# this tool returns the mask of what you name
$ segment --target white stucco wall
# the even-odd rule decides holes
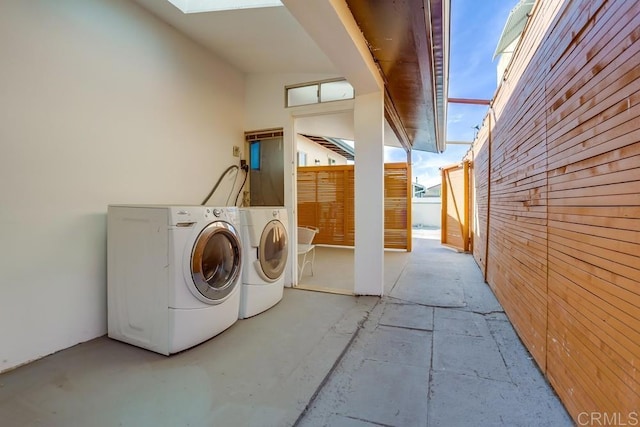
[[[299,133],[320,136],[326,136],[350,140],[354,140],[354,124],[353,111],[348,112],[302,117],[296,121],[296,128]],[[325,105],[331,106],[331,102]]]
[[[355,244],[354,259],[355,266],[354,277],[355,281],[354,290],[355,295],[383,295],[384,289],[384,151],[384,97],[382,92],[356,96],[356,102],[354,113],[357,164],[355,170],[354,206],[355,210]]]
[[[335,160],[334,165],[346,165],[348,160],[344,157],[304,137],[297,135],[297,152],[304,152],[307,156],[307,162],[306,166],[325,166],[329,165],[329,157]],[[319,163],[314,162],[318,160]]]
[[[418,228],[424,227],[435,228],[439,228],[441,225],[441,199],[438,197],[427,197],[423,198],[412,198],[412,226]]]
[[[284,86],[302,83],[335,78],[340,78],[338,74],[281,74],[262,73],[258,74],[249,74],[246,79],[246,88],[247,100],[245,122],[246,131],[281,127],[286,128],[293,108],[287,109],[284,104],[285,98]]]
[[[296,120],[296,132],[302,134],[340,138],[350,140],[354,140],[354,132],[353,111],[348,112],[301,117]],[[343,165],[347,164],[347,159],[328,149],[303,137],[297,136],[297,151],[301,151],[307,154],[307,166],[324,166],[328,165],[328,155],[336,160],[336,165]],[[316,158],[320,163],[315,163]]]
[[[109,203],[200,204],[224,168],[238,160],[232,156],[232,145],[243,147],[244,115],[244,76],[129,1],[72,0],[58,1],[5,0],[0,15],[0,92],[2,99],[0,106],[0,196],[0,371],[4,370],[106,333],[106,210]],[[211,205],[224,203],[227,194],[212,199]],[[282,121],[264,117],[270,126],[280,125]]]

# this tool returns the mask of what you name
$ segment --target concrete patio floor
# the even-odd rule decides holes
[[[313,276],[310,269],[307,265],[298,285],[300,289],[318,290],[353,295],[354,283],[354,248],[344,247],[315,246],[315,260],[313,266]],[[411,255],[405,251],[391,250],[384,250],[384,285],[386,295],[397,281]]]
[[[389,292],[373,309],[347,351],[305,413],[301,415],[296,425],[306,427],[325,426],[336,427],[394,426],[572,426],[573,422],[519,339],[470,255],[458,253],[439,245],[439,231],[422,230],[414,232],[413,251],[402,273]]]
[[[471,256],[457,253],[417,232],[414,241],[414,250],[385,298],[348,296],[287,289],[283,300],[272,309],[253,318],[241,320],[219,336],[182,353],[166,357],[103,337],[84,343],[0,375],[0,426],[429,426],[573,426],[565,410],[529,356],[482,277]]]

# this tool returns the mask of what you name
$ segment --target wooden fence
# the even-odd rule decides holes
[[[474,202],[472,210],[473,254],[517,331],[577,423],[581,413],[616,414],[618,425],[629,425],[640,404],[640,172],[640,1],[564,1],[538,0],[521,41],[473,148]]]
[[[355,241],[354,184],[354,165],[343,166],[299,167],[297,171],[298,224],[318,227],[320,231],[314,241],[315,243],[333,245],[353,246]],[[390,163],[384,165],[384,236],[385,248],[404,249],[411,251],[411,188],[410,169],[406,163]]]

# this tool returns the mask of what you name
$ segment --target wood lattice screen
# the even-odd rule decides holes
[[[332,245],[354,246],[355,241],[354,188],[354,165],[342,166],[308,167],[299,167],[297,176],[298,216],[298,224],[318,227],[320,231],[313,242]],[[385,163],[384,182],[384,228],[385,248],[402,249],[411,250],[411,194],[410,171],[406,163]]]

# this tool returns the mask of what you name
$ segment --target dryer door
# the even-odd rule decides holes
[[[258,250],[260,271],[259,271],[265,280],[274,281],[281,277],[285,269],[288,256],[288,239],[286,230],[283,224],[278,220],[272,220],[266,224],[261,237],[260,245]]]
[[[213,303],[218,302],[228,296],[235,288],[238,282],[238,277],[241,271],[241,255],[240,244],[237,231],[231,224],[221,221],[217,221],[206,226],[200,233],[194,244],[191,257],[191,273],[196,289],[202,297],[201,300]]]

